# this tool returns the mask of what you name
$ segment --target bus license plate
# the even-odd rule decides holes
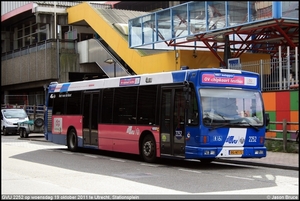
[[[230,155],[242,155],[243,154],[243,150],[230,150]]]

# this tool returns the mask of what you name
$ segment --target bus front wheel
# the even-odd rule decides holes
[[[74,152],[75,151],[77,150],[78,146],[78,142],[77,135],[75,129],[71,129],[68,133],[67,138],[67,145],[69,150]]]
[[[144,160],[144,161],[149,162],[154,162],[156,159],[156,146],[155,141],[152,135],[146,135],[143,140],[142,145],[142,156]]]

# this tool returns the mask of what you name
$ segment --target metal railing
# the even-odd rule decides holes
[[[6,52],[2,53],[1,57],[1,61],[4,61],[10,59],[16,58],[21,56],[31,54],[40,51],[44,50],[46,54],[47,49],[59,47],[61,49],[69,49],[67,50],[76,52],[76,40],[64,39],[62,39],[58,40],[59,44],[58,46],[57,44],[57,40],[55,39],[50,39],[39,42],[33,44]]]
[[[294,54],[291,53],[290,47],[287,47],[287,57],[282,57],[263,60],[252,61],[246,62],[241,62],[241,65],[230,66],[230,68],[235,69],[245,70],[253,72],[260,74],[261,80],[260,79],[262,91],[275,91],[295,89],[299,88],[299,66],[298,47],[294,47]],[[279,56],[281,51],[281,47],[279,47]]]
[[[289,141],[298,142],[299,140],[299,122],[287,122],[286,118],[281,121],[283,122],[271,121],[270,120],[270,124],[282,124],[282,130],[276,130],[268,129],[269,132],[277,132],[282,133],[282,138],[267,138],[265,139],[278,140],[282,140],[283,144],[283,150],[286,151],[287,149],[287,142]],[[298,129],[296,130],[294,130],[288,129],[289,124],[290,125],[298,125]],[[296,137],[295,139],[288,138],[288,133],[295,133]],[[269,126],[270,128],[270,125]]]

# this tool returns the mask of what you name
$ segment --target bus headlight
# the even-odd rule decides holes
[[[255,154],[259,155],[264,154],[264,150],[255,150]]]
[[[216,151],[214,150],[205,150],[204,153],[204,155],[215,155],[216,153]]]

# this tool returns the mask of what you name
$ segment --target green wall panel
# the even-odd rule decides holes
[[[275,122],[276,120],[276,111],[267,111],[265,112],[269,113],[270,120],[271,122]],[[271,130],[276,130],[276,124],[269,124],[268,128]]]
[[[290,110],[293,111],[298,111],[299,109],[299,90],[294,90],[296,91],[291,91],[290,94]]]
[[[283,138],[283,133],[281,132],[276,132],[276,138]],[[291,139],[291,134],[289,133],[287,133],[287,139]]]
[[[276,132],[276,138],[282,138],[283,137],[283,133],[281,132]]]

